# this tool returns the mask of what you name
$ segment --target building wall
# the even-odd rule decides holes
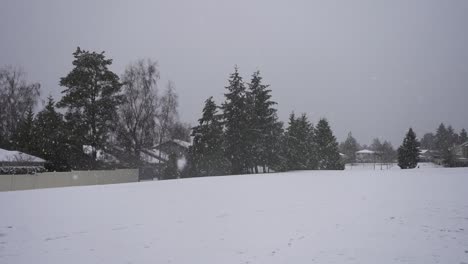
[[[23,175],[0,175],[0,191],[9,191],[59,187],[76,186],[107,184],[137,182],[138,180],[138,169],[123,169],[119,170],[91,171],[54,172],[42,173],[31,175],[27,174]]]

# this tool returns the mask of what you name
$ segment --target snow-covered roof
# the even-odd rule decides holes
[[[173,142],[174,142],[181,146],[185,148],[189,148],[191,145],[191,143],[189,142],[184,141],[176,139],[174,139]]]
[[[357,150],[356,154],[373,154],[376,152],[371,150],[365,149],[362,150],[358,151]]]
[[[155,146],[155,148],[159,148],[158,147],[165,144],[169,142],[173,142],[182,147],[188,149],[192,144],[190,142],[182,141],[184,140],[172,139],[174,140],[169,140]]]
[[[424,154],[428,152],[430,150],[426,149],[420,149],[420,154]]]
[[[156,149],[145,149],[140,152],[140,157],[146,162],[152,164],[160,163],[162,160],[163,162],[168,160],[168,155],[165,153]]]
[[[3,149],[0,148],[0,162],[37,162],[39,163],[44,162],[46,161],[38,157],[17,151],[11,151]]]

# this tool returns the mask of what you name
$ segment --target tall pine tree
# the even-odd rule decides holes
[[[222,106],[225,131],[225,152],[226,158],[231,162],[231,174],[239,174],[248,172],[248,168],[252,168],[251,148],[249,140],[251,131],[249,125],[249,120],[248,105],[245,86],[241,76],[239,74],[237,66],[236,65],[234,73],[232,73],[229,80],[229,84],[226,88],[228,92],[225,95],[225,101]]]
[[[203,176],[224,175],[228,169],[228,163],[224,155],[223,146],[223,129],[221,121],[221,117],[217,112],[217,108],[212,96],[205,101],[202,117],[201,119],[200,117],[198,126],[194,127],[192,131],[193,143],[190,149],[190,162],[192,176]]]
[[[253,162],[255,172],[258,173],[258,166],[262,166],[264,171],[267,164],[270,163],[274,153],[275,142],[279,140],[277,132],[278,132],[277,110],[273,107],[276,103],[271,100],[271,90],[267,88],[270,86],[262,83],[262,78],[259,71],[256,71],[252,76],[249,86],[248,97],[249,121],[250,133],[251,155]]]
[[[283,155],[285,164],[284,165],[284,170],[299,170],[316,169],[317,166],[313,142],[313,127],[308,120],[306,115],[302,114],[299,118],[296,118],[294,113],[291,113],[289,119],[289,125],[284,135],[283,144]]]
[[[353,137],[351,132],[349,132],[347,137],[345,141],[340,145],[340,149],[346,156],[347,157],[346,160],[348,162],[354,163],[356,160],[356,153],[359,149],[359,144],[358,144],[356,139]]]
[[[104,52],[99,53],[82,50],[78,47],[73,54],[75,59],[73,62],[74,67],[70,73],[65,77],[61,78],[60,85],[67,88],[62,92],[64,95],[58,105],[58,107],[67,108],[66,122],[76,122],[70,126],[76,126],[81,129],[74,131],[73,135],[77,138],[73,141],[92,146],[92,160],[97,161],[97,149],[104,149],[109,135],[109,131],[113,130],[113,125],[116,118],[116,112],[117,106],[121,103],[122,98],[119,94],[121,88],[121,84],[117,75],[107,68],[112,64],[112,59],[105,59]],[[83,146],[75,146],[78,151]]]
[[[316,151],[318,160],[318,168],[322,170],[340,170],[344,169],[343,163],[339,154],[337,140],[333,134],[328,122],[326,119],[320,119],[315,129],[314,142],[316,147]]]
[[[402,169],[411,169],[416,167],[418,162],[419,150],[419,143],[413,130],[410,128],[405,137],[402,145],[398,149],[398,166]]]

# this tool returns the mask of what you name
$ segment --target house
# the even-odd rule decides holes
[[[165,166],[164,164],[168,161],[171,154],[175,155],[177,159],[177,164],[179,171],[183,170],[187,162],[189,148],[191,145],[191,143],[181,140],[173,139],[174,140],[169,140],[155,146],[154,148],[142,150],[140,156],[142,161],[143,161],[147,164],[140,168],[140,180],[151,179],[157,178],[160,179],[164,179],[164,176],[162,172]]]
[[[376,162],[377,153],[374,151],[366,149],[362,149],[364,150],[357,151],[356,154],[356,162],[365,163]]]
[[[419,155],[418,158],[419,162],[432,162],[434,159],[434,154],[436,154],[432,151],[427,149],[420,149]]]
[[[159,156],[166,160],[167,160],[170,154],[175,154],[178,159],[187,157],[189,148],[192,144],[189,142],[184,141],[176,139],[172,139],[174,140],[169,140],[162,143],[154,147],[152,151],[155,152],[159,152]]]
[[[46,161],[38,157],[24,153],[19,151],[0,149],[0,174],[33,174],[39,172],[44,172],[45,170],[44,165]]]
[[[461,166],[468,166],[468,141],[465,142],[453,148],[455,149],[453,149],[456,159],[457,163]]]

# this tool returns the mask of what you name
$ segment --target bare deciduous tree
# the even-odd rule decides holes
[[[124,103],[120,107],[119,112],[118,139],[126,150],[132,152],[135,158],[139,159],[140,151],[144,148],[152,147],[157,140],[156,127],[158,108],[157,81],[160,77],[157,62],[149,59],[146,60],[140,60],[127,66],[126,70],[122,77],[123,85],[123,91],[125,99]]]
[[[178,104],[178,96],[175,90],[175,86],[172,81],[168,81],[165,92],[161,98],[160,103],[161,105],[160,112],[158,116],[159,125],[158,123],[159,133],[159,141],[160,145],[164,141],[170,138],[170,131],[173,126],[176,122],[178,118],[178,114],[177,110]]]
[[[7,66],[0,69],[0,144],[7,144],[7,142],[15,132],[19,124],[25,117],[29,109],[33,109],[37,103],[40,95],[40,83],[27,83],[25,71],[18,67]]]

